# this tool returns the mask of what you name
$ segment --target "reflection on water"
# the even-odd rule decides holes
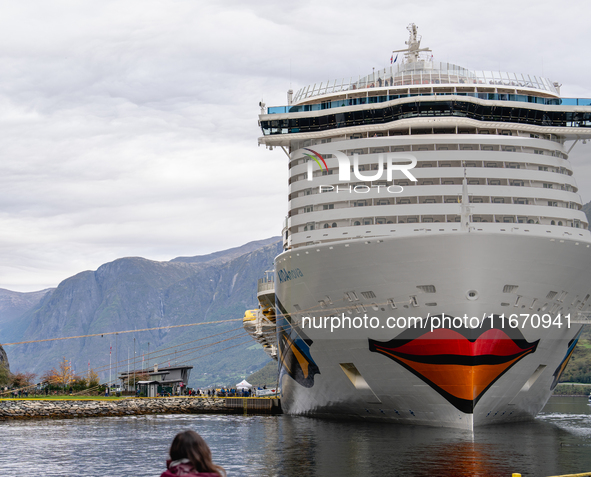
[[[159,476],[163,469],[172,437],[180,430],[191,428],[202,434],[212,447],[215,461],[225,467],[231,475],[276,476],[330,476],[334,475],[403,476],[510,476],[512,472],[540,476],[591,471],[591,409],[586,398],[552,398],[537,420],[526,423],[478,428],[474,434],[458,430],[323,420],[278,416],[179,415],[46,421],[17,421],[0,423],[0,468],[3,475],[37,474],[47,476],[85,475],[92,476]]]

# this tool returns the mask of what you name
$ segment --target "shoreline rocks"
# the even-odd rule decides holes
[[[248,399],[244,405],[238,406],[229,399],[197,398],[193,397],[173,397],[169,398],[127,398],[119,400],[54,400],[36,399],[0,400],[0,420],[15,419],[27,419],[50,418],[56,419],[71,418],[119,416],[154,414],[225,413],[240,413],[244,412],[267,413],[278,407],[276,403],[251,403],[252,399]]]

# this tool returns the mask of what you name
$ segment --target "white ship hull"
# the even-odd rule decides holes
[[[302,248],[285,252],[275,259],[277,308],[287,315],[278,324],[283,410],[289,414],[386,420],[393,422],[465,428],[528,418],[536,415],[546,403],[573,349],[581,325],[566,322],[569,314],[572,321],[591,305],[588,294],[591,275],[591,256],[588,242],[584,239],[531,236],[508,231],[497,233],[477,232],[431,233],[403,238],[369,238]],[[444,352],[432,351],[443,335],[430,334],[430,328],[410,330],[385,326],[389,317],[426,317],[442,314],[453,317],[477,317],[482,324],[484,316],[495,315],[492,334],[483,334],[490,326],[488,317],[480,330],[473,330],[471,345],[462,336],[443,345]],[[329,320],[326,328],[302,327],[303,317],[364,316],[364,308],[368,317],[379,318],[379,328],[336,329],[331,332]],[[397,342],[387,343],[395,338],[417,338],[422,335],[423,343],[414,357],[396,351]],[[553,323],[546,328],[533,317],[551,313]],[[511,314],[520,314],[518,329],[511,329],[508,319]],[[386,352],[376,352],[375,343],[386,348]],[[555,320],[560,314],[562,326]]]

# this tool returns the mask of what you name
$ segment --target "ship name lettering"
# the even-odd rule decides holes
[[[302,277],[304,276],[300,269],[296,268],[288,271],[284,269],[282,269],[277,272],[279,279],[280,283]]]

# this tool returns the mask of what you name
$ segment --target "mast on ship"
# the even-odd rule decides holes
[[[406,59],[406,63],[414,63],[419,61],[419,53],[424,52],[431,52],[431,49],[427,48],[420,48],[420,44],[422,37],[417,33],[418,27],[413,23],[408,25],[407,29],[410,33],[409,40],[404,43],[409,46],[405,49],[398,50],[394,50],[393,53],[404,53]]]

